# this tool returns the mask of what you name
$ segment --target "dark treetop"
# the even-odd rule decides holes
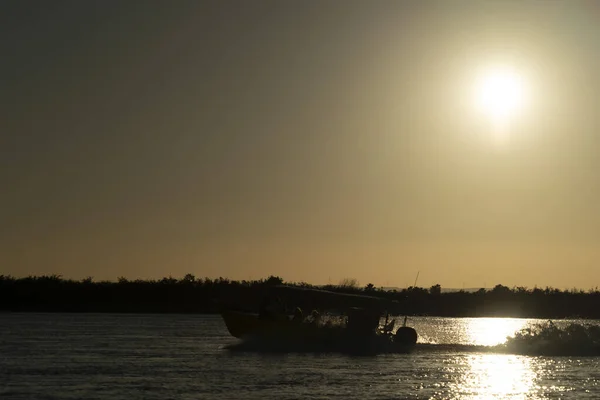
[[[262,280],[248,281],[235,281],[223,278],[214,279],[199,279],[188,273],[182,280],[170,277],[159,280],[129,280],[121,277],[115,282],[108,281],[94,282],[91,277],[80,281],[65,279],[58,275],[20,278],[0,275],[0,311],[73,312],[197,313],[214,313],[225,307],[257,312],[260,302],[267,296],[272,296],[275,288],[280,288],[284,280],[274,276]],[[480,317],[487,316],[549,318],[600,318],[600,293],[597,289],[586,292],[577,290],[563,291],[551,288],[509,288],[499,284],[490,290],[442,292],[440,285],[435,285],[428,289],[415,287],[399,290],[387,290],[375,288],[372,284],[359,288],[352,279],[343,284],[318,287],[305,283],[286,283],[287,287],[310,289],[324,289],[331,292],[366,295],[371,296],[342,296],[350,307],[355,300],[371,301],[373,297],[381,298],[384,304],[394,305],[391,311],[402,314],[456,317]],[[330,308],[333,303],[323,302],[324,297],[313,290],[291,290],[282,298],[289,311],[298,306],[305,308]],[[342,303],[337,303],[332,307],[338,307]]]

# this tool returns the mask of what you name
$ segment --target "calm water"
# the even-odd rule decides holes
[[[224,348],[238,340],[229,336],[219,316],[67,314],[0,314],[0,399],[297,399],[335,398],[346,399],[406,398],[467,399],[510,398],[537,399],[553,398],[600,399],[600,357],[536,357],[498,353],[487,347],[504,342],[506,336],[536,321],[517,319],[481,319],[415,318],[409,321],[420,334],[420,344],[412,354],[357,357],[330,354],[316,355],[297,354],[275,355],[232,352]]]

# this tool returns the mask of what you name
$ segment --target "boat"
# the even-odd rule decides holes
[[[323,318],[314,310],[310,317],[305,318],[297,313],[293,317],[282,312],[267,312],[263,304],[259,313],[235,310],[230,308],[223,308],[221,315],[230,334],[242,341],[231,348],[293,352],[299,351],[320,352],[382,353],[403,353],[410,352],[416,344],[418,336],[414,328],[406,326],[406,317],[403,325],[394,330],[395,320],[389,321],[389,316],[386,311],[386,321],[382,324],[381,319],[385,309],[385,300],[374,296],[343,294],[317,289],[307,289],[280,285],[271,289],[271,297],[275,293],[304,304],[321,305],[313,309],[335,309],[343,312],[343,316],[336,318]]]

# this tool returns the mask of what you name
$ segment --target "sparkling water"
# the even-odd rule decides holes
[[[594,353],[530,356],[514,347],[499,346],[518,331],[544,321],[520,319],[484,318],[410,318],[408,323],[419,331],[419,342],[412,354],[389,354],[363,357],[334,354],[265,354],[253,352],[234,352],[226,349],[239,340],[230,336],[219,316],[193,315],[25,314],[0,314],[0,399],[299,399],[335,398],[346,399],[404,399],[408,398],[463,399],[509,398],[514,399],[544,399],[549,398],[600,399],[600,358]],[[583,325],[598,324],[593,321],[559,321],[554,324],[560,328],[573,323]],[[534,332],[542,343],[553,342],[551,336]]]

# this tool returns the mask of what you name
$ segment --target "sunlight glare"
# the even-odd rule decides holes
[[[457,391],[464,394],[469,393],[471,398],[481,399],[499,398],[497,399],[514,398],[524,399],[532,397],[536,389],[535,381],[536,375],[528,358],[522,356],[504,355],[491,355],[484,354],[472,356],[469,361],[470,371],[466,373],[463,381]]]
[[[516,116],[525,106],[527,102],[527,92],[525,79],[514,68],[508,67],[497,67],[490,68],[481,72],[475,82],[474,98],[475,106],[490,120],[493,138],[502,139],[507,137],[510,126]]]
[[[475,318],[470,320],[468,330],[470,338],[470,342],[477,345],[493,346],[505,343],[508,336],[511,336],[526,326],[526,320],[514,318]]]
[[[524,98],[524,85],[520,76],[513,71],[509,70],[495,70],[489,72],[481,77],[478,86],[478,98],[480,105],[484,111],[494,118],[508,118],[511,116],[523,106]]]

